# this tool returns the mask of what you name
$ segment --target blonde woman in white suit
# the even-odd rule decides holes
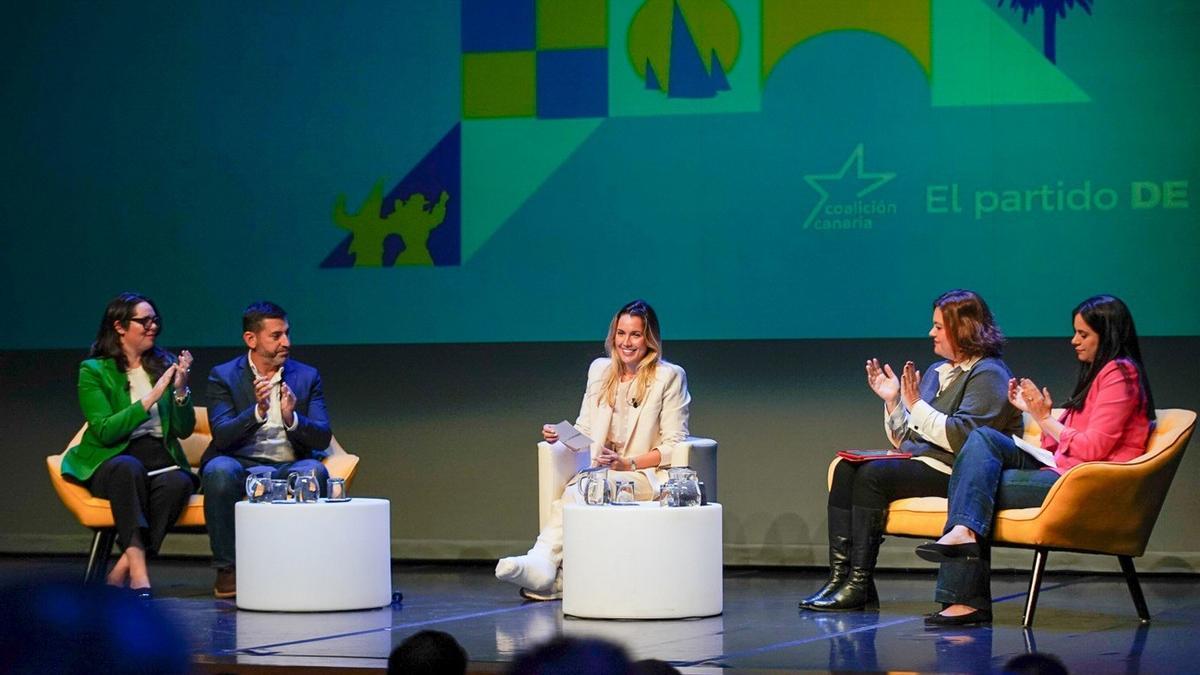
[[[654,496],[648,474],[655,473],[655,482],[665,482],[673,448],[687,437],[690,401],[684,369],[663,359],[658,318],[652,307],[640,299],[624,305],[611,320],[604,348],[609,357],[594,360],[589,369],[587,386],[575,428],[594,440],[591,449],[592,465],[609,468],[609,481],[633,480],[636,500],[651,500]],[[569,482],[560,499],[553,504],[549,521],[527,554],[500,559],[495,570],[498,579],[521,586],[521,595],[531,599],[544,600],[560,598],[561,582],[559,571],[562,558],[562,507],[565,502],[578,502],[583,500],[575,485],[580,478],[579,474]],[[552,425],[544,425],[541,432],[546,441],[554,444],[559,438]]]

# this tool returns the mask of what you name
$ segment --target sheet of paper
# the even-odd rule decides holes
[[[580,452],[589,450],[592,444],[592,440],[588,437],[580,432],[571,424],[568,421],[564,420],[554,425],[555,429],[559,436],[559,442],[574,452]]]
[[[1018,448],[1030,455],[1043,464],[1052,467],[1056,467],[1056,464],[1053,453],[1038,446],[1032,445],[1014,434],[1012,437]]]

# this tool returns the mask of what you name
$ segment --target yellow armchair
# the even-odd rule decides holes
[[[1040,507],[1001,510],[996,513],[992,545],[1032,549],[1035,555],[1023,617],[1023,626],[1032,626],[1039,591],[1048,554],[1052,550],[1117,556],[1139,616],[1145,622],[1151,618],[1131,559],[1142,555],[1196,422],[1196,412],[1179,409],[1156,410],[1156,423],[1145,454],[1127,462],[1091,462],[1071,468],[1054,484]],[[896,500],[890,504],[885,533],[897,536],[936,539],[942,535],[947,515],[947,500],[938,496]],[[1025,439],[1037,444],[1041,431],[1029,415],[1025,417]],[[830,466],[828,478],[831,482],[836,459]]]
[[[47,456],[46,461],[51,483],[63,504],[83,526],[93,530],[94,534],[84,582],[95,581],[104,573],[115,538],[114,522],[109,501],[94,497],[87,488],[65,480],[61,473],[61,462],[66,450],[79,443],[86,427],[84,423],[62,452]],[[201,456],[211,441],[211,431],[206,408],[199,406],[195,407],[196,424],[192,435],[180,442],[194,471],[198,471]],[[348,454],[334,437],[323,461],[331,477],[344,478],[349,486],[357,471],[359,456]],[[196,494],[192,496],[172,531],[200,533],[205,532],[204,495]]]

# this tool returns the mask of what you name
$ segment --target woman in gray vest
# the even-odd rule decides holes
[[[866,362],[867,385],[884,401],[884,428],[892,445],[900,452],[912,454],[910,458],[887,458],[857,463],[840,460],[835,468],[828,501],[829,579],[823,587],[799,603],[801,608],[818,611],[858,610],[879,605],[873,574],[889,503],[897,499],[926,496],[946,496],[954,457],[974,429],[987,426],[1009,433],[1022,433],[1021,415],[1009,402],[1006,394],[1011,371],[1000,358],[1004,339],[986,303],[978,294],[967,290],[952,290],[934,300],[931,332],[934,353],[943,359],[931,365],[924,376],[908,361],[898,377],[890,365],[871,359]]]

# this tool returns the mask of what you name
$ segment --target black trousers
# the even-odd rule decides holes
[[[947,495],[950,476],[934,469],[923,462],[912,459],[882,459],[857,463],[842,461],[836,465],[828,500],[828,507],[849,510],[853,507],[886,510],[890,501],[904,498],[934,496],[943,498]]]
[[[150,554],[157,552],[168,530],[178,519],[196,488],[196,478],[189,472],[180,470],[170,471],[154,476],[146,476],[149,470],[173,464],[160,438],[145,436],[133,440],[125,452],[102,463],[84,485],[97,497],[110,501],[120,548],[124,550],[130,546],[138,546]]]

